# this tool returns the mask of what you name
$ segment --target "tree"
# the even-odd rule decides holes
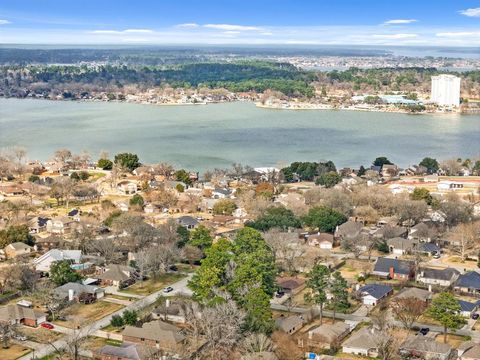
[[[456,194],[451,193],[446,196],[446,201],[442,201],[439,206],[440,210],[446,215],[446,224],[449,226],[454,226],[463,223],[467,222],[472,218],[473,208],[470,203],[466,203]]]
[[[131,206],[136,206],[143,207],[144,203],[144,200],[142,196],[138,194],[135,194],[130,200],[129,202]]]
[[[125,323],[123,317],[119,315],[113,315],[111,319],[110,324],[114,327],[120,327],[124,326]]]
[[[245,320],[241,329],[246,332],[256,333],[271,334],[274,328],[274,324],[270,307],[270,297],[260,286],[251,286],[244,297],[241,301],[241,307],[245,310],[246,314]]]
[[[430,174],[438,173],[436,172],[438,171],[440,166],[437,160],[433,158],[427,157],[425,157],[419,164],[419,165],[424,167],[427,168],[427,172]]]
[[[108,159],[102,159],[104,158],[100,159],[99,158],[97,166],[102,169],[105,170],[112,170],[113,166],[113,162],[112,161]]]
[[[317,178],[315,182],[317,185],[321,185],[327,188],[331,188],[333,187],[340,182],[341,182],[342,178],[341,175],[335,172],[328,172],[328,173],[321,175]]]
[[[33,246],[35,243],[35,238],[29,233],[29,229],[27,225],[11,225],[6,229],[0,230],[0,247],[3,248],[8,245],[15,242],[22,242],[28,245]]]
[[[245,225],[264,232],[269,230],[273,228],[278,228],[284,231],[288,230],[290,228],[297,228],[301,227],[301,221],[296,217],[292,211],[284,207],[270,207],[265,210],[264,214],[259,217],[254,221],[247,222]]]
[[[452,293],[447,292],[443,292],[433,299],[432,303],[427,312],[432,318],[439,322],[444,328],[444,341],[446,344],[447,336],[447,329],[451,329],[455,330],[459,328],[466,323],[465,319],[463,317],[460,313],[461,309],[460,305],[455,297]]]
[[[179,181],[180,181],[188,185],[191,185],[192,183],[192,179],[191,181],[190,175],[186,170],[182,169],[178,170],[177,170],[174,175],[176,180]]]
[[[221,199],[215,203],[212,210],[215,215],[232,215],[236,208],[236,205],[233,200],[229,199]]]
[[[72,158],[72,152],[68,149],[59,149],[54,152],[54,156],[56,160],[62,162],[60,163],[64,163],[68,160]]]
[[[3,349],[8,349],[9,347],[9,340],[16,334],[17,330],[17,326],[16,324],[12,324],[8,322],[4,321],[0,322],[0,340],[2,341],[3,345],[2,344]]]
[[[347,281],[343,278],[340,272],[337,271],[333,273],[329,286],[330,292],[332,296],[331,301],[331,305],[333,309],[333,318],[335,321],[335,316],[337,311],[344,311],[348,309],[350,305],[348,298],[348,290],[347,292],[348,286]]]
[[[317,206],[310,209],[307,215],[302,218],[304,224],[308,226],[313,229],[317,229],[324,232],[333,232],[337,226],[347,221],[346,216],[339,212],[330,208],[322,206]]]
[[[386,157],[378,157],[373,161],[373,165],[376,166],[384,167],[382,166],[384,165],[393,165],[393,163]]]
[[[424,313],[427,308],[426,302],[418,299],[414,297],[410,297],[406,298],[396,298],[390,302],[393,314],[404,326],[407,330],[411,329],[413,325],[420,317]]]
[[[128,325],[135,326],[138,320],[138,315],[136,311],[134,310],[125,310],[123,313],[123,320],[126,325]]]
[[[474,253],[478,248],[480,244],[480,220],[475,222],[464,223],[455,227],[450,233],[450,239],[453,244],[453,251],[461,257],[461,261],[464,262],[468,256]]]
[[[212,237],[209,229],[202,225],[200,225],[190,233],[189,245],[197,247],[203,251],[204,249],[208,248],[212,245],[213,239]]]
[[[179,238],[179,241],[177,242],[177,246],[180,248],[184,247],[189,241],[190,237],[190,232],[186,227],[179,225],[177,228],[177,234]]]
[[[433,198],[428,189],[424,188],[415,188],[413,192],[413,193],[410,194],[410,198],[413,200],[423,200],[429,205],[431,205],[433,201]]]
[[[325,265],[316,264],[313,268],[308,275],[308,279],[306,285],[311,291],[311,292],[305,295],[306,301],[315,303],[319,306],[320,310],[320,324],[322,324],[323,318],[323,309],[324,305],[327,301],[326,289],[327,291],[329,284],[330,271]]]
[[[136,154],[128,153],[120,153],[116,155],[115,154],[114,163],[121,166],[122,167],[131,171],[135,170],[136,168],[140,166],[139,158]]]
[[[50,269],[50,280],[58,286],[64,285],[69,282],[77,282],[82,278],[80,274],[74,271],[71,267],[71,262],[68,260],[59,260],[61,261],[56,261],[51,264]]]

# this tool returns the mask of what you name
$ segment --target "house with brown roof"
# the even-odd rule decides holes
[[[292,334],[296,332],[301,329],[304,323],[304,320],[302,316],[296,315],[290,315],[292,316],[284,317],[280,317],[275,320],[275,323],[278,329],[288,334]]]
[[[306,286],[305,281],[305,279],[297,277],[277,277],[276,282],[280,289],[286,293],[295,295],[296,294],[303,290]]]
[[[342,345],[342,349],[343,353],[365,356],[370,357],[377,357],[378,355],[379,340],[382,336],[381,332],[372,327],[363,327],[358,331],[352,334]]]
[[[103,272],[95,277],[101,281],[101,285],[106,286],[114,286],[120,289],[129,286],[135,282],[135,269],[131,267],[122,265],[115,264],[111,264],[106,266]]]
[[[460,344],[458,348],[457,349],[458,355],[458,359],[461,360],[480,360],[480,344],[476,343],[472,341],[467,341],[461,344]]]
[[[318,347],[326,349],[330,349],[335,344],[340,344],[343,339],[350,333],[351,329],[350,325],[343,322],[339,322],[332,324],[324,324],[313,329],[308,331],[308,347]]]
[[[95,359],[104,360],[149,360],[153,358],[159,351],[158,349],[138,344],[123,343],[122,345],[118,346],[110,345],[106,345],[101,348],[94,350],[93,353]]]
[[[23,324],[27,326],[35,327],[44,322],[46,322],[47,315],[44,313],[36,311],[29,307],[22,306],[15,304],[0,307],[0,322],[4,322],[12,324]]]
[[[353,240],[357,238],[361,233],[364,226],[362,222],[350,221],[348,221],[338,226],[337,227],[334,234],[336,240],[337,239],[342,240],[342,239]]]
[[[181,332],[179,328],[175,326],[159,320],[144,323],[141,327],[128,326],[123,330],[122,335],[123,341],[133,343],[141,344],[158,348],[159,349],[169,351],[175,351],[180,344],[185,340],[185,336]]]
[[[136,183],[131,181],[125,180],[123,180],[117,184],[117,189],[122,193],[126,195],[136,194],[138,190],[138,187]]]

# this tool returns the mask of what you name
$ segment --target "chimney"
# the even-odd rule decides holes
[[[313,336],[313,335],[312,331],[309,331],[308,334],[308,339],[310,339],[311,340]]]
[[[394,279],[395,271],[394,272],[394,268],[392,265],[389,269],[389,275],[391,279]]]
[[[165,304],[167,308],[170,306],[170,299],[166,299],[166,303]]]
[[[74,299],[74,291],[73,289],[69,289],[68,292],[68,299],[69,301],[73,301]]]
[[[356,291],[359,291],[360,287],[360,284],[356,284],[355,287]]]
[[[432,286],[433,285],[429,284],[428,289],[429,292],[432,292]]]

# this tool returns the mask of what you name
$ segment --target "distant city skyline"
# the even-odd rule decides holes
[[[449,0],[405,1],[366,0],[362,1],[344,0],[327,1],[319,0],[229,0],[139,1],[113,0],[70,2],[55,0],[40,1],[36,0],[2,0],[0,4],[0,44],[140,44],[151,45],[174,44],[243,44],[260,45],[265,44],[288,45],[402,45],[435,46],[480,46],[480,1]]]

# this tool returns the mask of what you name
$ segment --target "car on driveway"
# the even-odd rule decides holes
[[[165,293],[168,293],[172,291],[173,291],[173,287],[170,286],[163,289],[164,294]]]
[[[48,323],[42,323],[41,326],[42,327],[50,330],[55,328],[54,327],[52,324]]]
[[[274,295],[278,298],[282,298],[284,296],[285,292],[283,291],[277,291],[276,295]]]
[[[428,327],[424,327],[426,328],[421,328],[419,331],[419,333],[425,336],[426,335],[427,335],[430,330]]]
[[[477,320],[478,319],[480,315],[477,313],[473,313],[471,316],[471,317],[473,320]]]
[[[14,336],[14,340],[15,339],[19,341],[26,341],[27,339],[27,337],[23,335],[18,334]]]

